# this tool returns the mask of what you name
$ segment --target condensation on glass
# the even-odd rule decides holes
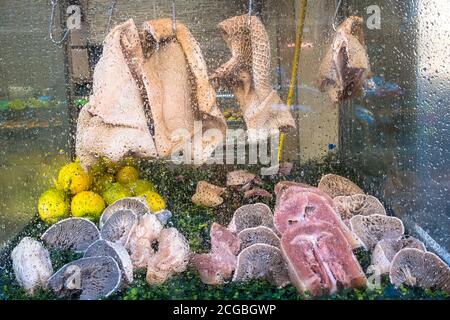
[[[338,0],[309,1],[304,33],[297,91],[298,99],[294,114],[299,129],[287,137],[287,158],[303,162],[320,159],[331,153],[337,153],[345,164],[354,168],[364,179],[364,189],[382,199],[393,213],[407,222],[409,229],[449,262],[450,238],[449,147],[450,100],[449,96],[450,70],[446,59],[450,54],[448,21],[450,17],[450,6],[446,1],[343,0],[334,22],[333,17]],[[89,71],[83,80],[72,81],[68,67],[68,59],[81,59],[87,54],[91,72],[101,52],[103,40],[110,26],[132,17],[139,26],[144,20],[172,16],[171,1],[154,0],[117,1],[112,12],[110,0],[69,1],[82,6],[84,23],[87,27],[86,43],[79,43],[78,51],[68,54],[66,45],[55,45],[50,41],[48,30],[51,8],[48,0],[0,1],[0,102],[13,101],[14,108],[0,108],[0,243],[4,243],[20,231],[35,214],[38,195],[49,185],[57,169],[73,155],[73,137],[76,114],[73,102],[91,91]],[[333,23],[338,23],[350,13],[368,18],[380,9],[380,25],[365,26],[366,40],[377,90],[371,91],[363,98],[355,99],[335,107],[317,88],[318,67],[333,34]],[[201,0],[193,1],[177,0],[176,17],[185,23],[199,42],[209,70],[213,70],[229,58],[229,52],[217,29],[217,24],[228,17],[248,12],[247,1]],[[254,0],[254,11],[260,15],[269,33],[272,46],[272,82],[286,101],[295,42],[295,30],[299,1],[289,0]],[[63,34],[62,28],[66,23],[59,7],[56,14],[54,34],[56,38]],[[225,92],[218,93],[220,107],[236,104]],[[52,97],[50,108],[30,108],[22,104],[45,103],[48,97]],[[76,42],[79,35],[73,34],[71,41]],[[67,1],[60,1],[61,7],[67,7]],[[383,90],[394,94],[381,94],[378,90]]]

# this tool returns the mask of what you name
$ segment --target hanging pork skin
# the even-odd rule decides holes
[[[154,137],[159,156],[165,157],[176,151],[184,149],[186,138],[191,138],[195,135],[202,135],[202,148],[198,151],[194,146],[192,152],[204,162],[221,142],[226,129],[225,119],[216,104],[216,94],[209,82],[206,65],[199,45],[185,25],[178,21],[174,31],[172,19],[159,19],[145,22],[142,27],[142,40],[144,52],[144,61],[136,69],[137,74],[141,78],[149,104],[155,131]],[[172,135],[180,129],[185,131],[191,135],[174,140]],[[208,134],[204,135],[207,130],[214,130],[222,135]],[[202,128],[194,127],[194,121],[202,121]]]
[[[140,42],[139,33],[134,23],[131,19],[113,28],[104,40],[102,56],[96,66],[93,78],[93,93],[89,99],[89,103],[82,108],[77,122],[76,153],[82,165],[87,168],[93,165],[98,157],[107,157],[114,161],[119,161],[127,155],[134,155],[141,158],[152,158],[157,156],[157,151],[154,144],[152,136],[148,128],[147,121],[144,110],[144,100],[128,66],[129,60],[124,54],[124,44],[133,44],[138,47]]]
[[[371,77],[371,71],[365,41],[363,29],[365,24],[361,17],[351,16],[346,19],[337,29],[331,45],[327,52],[325,57],[321,64],[319,71],[319,87],[322,92],[327,92],[332,103],[337,103],[354,97],[361,96],[363,92],[364,81]]]
[[[197,134],[200,142],[199,148],[188,145],[190,157],[204,162],[221,142],[226,128],[225,119],[216,104],[215,91],[209,83],[206,66],[199,45],[184,25],[178,22],[175,31],[171,19],[153,20],[145,23],[139,32],[131,19],[112,30],[105,40],[103,54],[94,72],[94,92],[88,105],[83,108],[79,117],[77,132],[77,155],[84,167],[90,167],[98,156],[105,156],[116,162],[130,154],[142,158],[166,158],[178,151],[186,151],[186,144]],[[194,126],[194,121],[201,121],[201,126]],[[202,134],[209,129],[214,129],[206,135]],[[149,126],[153,126],[153,132],[149,131]]]
[[[248,130],[261,130],[272,131],[280,129],[285,130],[295,126],[295,122],[288,107],[283,103],[277,93],[270,84],[271,64],[271,55],[269,38],[266,30],[259,17],[244,15],[230,18],[220,23],[219,27],[222,32],[224,39],[232,54],[232,58],[215,71],[211,78],[216,85],[223,86],[229,89],[233,92],[242,111]]]

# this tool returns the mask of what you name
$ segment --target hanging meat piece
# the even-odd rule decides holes
[[[214,89],[209,83],[205,62],[198,44],[184,25],[178,21],[176,31],[173,30],[171,19],[152,20],[145,23],[139,32],[132,19],[114,28],[105,39],[103,53],[95,69],[93,92],[89,104],[82,109],[78,122],[76,152],[84,167],[89,168],[98,157],[105,156],[114,161],[119,161],[130,154],[140,158],[162,158],[174,155],[183,155],[181,160],[188,161],[194,159],[196,164],[204,163],[222,141],[226,128],[225,119],[216,104]]]
[[[364,22],[362,17],[352,16],[348,18],[338,27],[330,48],[328,50],[319,70],[319,87],[322,92],[327,92],[330,98],[333,103],[338,103],[348,99],[362,95],[364,81],[372,76],[363,32]]]
[[[242,15],[230,18],[220,23],[219,27],[222,32],[224,39],[232,53],[232,58],[219,68],[215,72],[211,77],[215,84],[229,89],[233,92],[242,111],[249,133],[250,142],[261,138],[269,133],[280,129],[284,130],[290,127],[295,127],[295,123],[288,107],[284,105],[277,93],[270,84],[271,63],[271,56],[269,38],[266,30],[260,19],[255,16]]]
[[[306,188],[299,186],[291,186],[278,195],[274,216],[274,223],[277,229],[281,234],[285,233],[288,229],[293,228],[297,225],[317,221],[321,221],[330,223],[338,228],[349,244],[353,248],[359,248],[362,244],[355,235],[343,222],[334,207],[334,204],[331,198],[316,188]]]
[[[144,110],[144,100],[128,66],[130,60],[124,55],[124,43],[133,48],[136,56],[143,55],[140,45],[139,34],[134,22],[130,19],[114,28],[105,39],[102,56],[96,66],[93,79],[93,94],[89,97],[89,102],[81,111],[78,119],[76,141],[76,153],[84,167],[88,168],[94,164],[97,158],[103,156],[115,161],[119,161],[128,155],[134,155],[141,158],[149,158],[156,157],[157,153],[152,136],[148,128],[146,116]]]
[[[143,64],[138,64],[135,69],[139,79],[143,84],[144,93],[148,98],[155,131],[155,142],[159,156],[165,157],[178,152],[191,152],[194,159],[200,159],[202,163],[207,160],[216,147],[222,142],[226,127],[225,119],[216,104],[216,94],[209,82],[207,68],[199,45],[185,25],[178,21],[174,31],[172,19],[160,19],[145,22],[142,27],[143,45],[145,56]],[[191,141],[195,135],[200,145],[195,145],[197,140]],[[203,134],[208,130],[208,134]],[[195,125],[196,120],[199,124]]]
[[[343,235],[337,227],[327,222],[322,221],[318,222],[311,222],[300,224],[286,231],[281,238],[281,246],[283,255],[288,265],[289,274],[292,282],[301,293],[309,292],[312,296],[316,296],[335,293],[338,287],[351,288],[357,288],[366,286],[367,280],[362,269]]]

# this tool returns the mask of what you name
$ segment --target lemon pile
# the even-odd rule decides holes
[[[59,172],[57,178],[54,182],[55,186],[44,192],[40,197],[38,203],[38,210],[40,217],[44,222],[53,224],[62,219],[70,217],[82,217],[97,222],[106,206],[120,199],[133,196],[140,196],[145,198],[152,212],[157,212],[166,208],[165,200],[157,193],[154,183],[139,178],[139,171],[135,159],[128,158],[120,163],[116,163],[106,158],[102,158],[86,172],[78,161],[72,162],[62,167]]]

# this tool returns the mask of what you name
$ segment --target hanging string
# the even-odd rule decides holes
[[[56,8],[58,4],[58,0],[51,0],[51,12],[49,26],[49,37],[50,39],[53,43],[58,45],[65,41],[69,33],[69,29],[66,28],[66,29],[63,36],[60,40],[55,40],[53,36],[53,29],[54,21],[56,10]]]
[[[117,3],[117,0],[113,0],[111,3],[111,5],[108,10],[108,21],[106,33],[110,33],[109,32],[111,28],[111,24],[114,11],[115,7]]]
[[[172,25],[174,33],[176,33],[177,28],[176,15],[176,7],[175,0],[172,0],[172,19],[173,25]]]
[[[333,17],[333,21],[332,26],[334,30],[335,32],[337,28],[336,26],[336,22],[338,13],[341,6],[342,0],[339,0]]]

